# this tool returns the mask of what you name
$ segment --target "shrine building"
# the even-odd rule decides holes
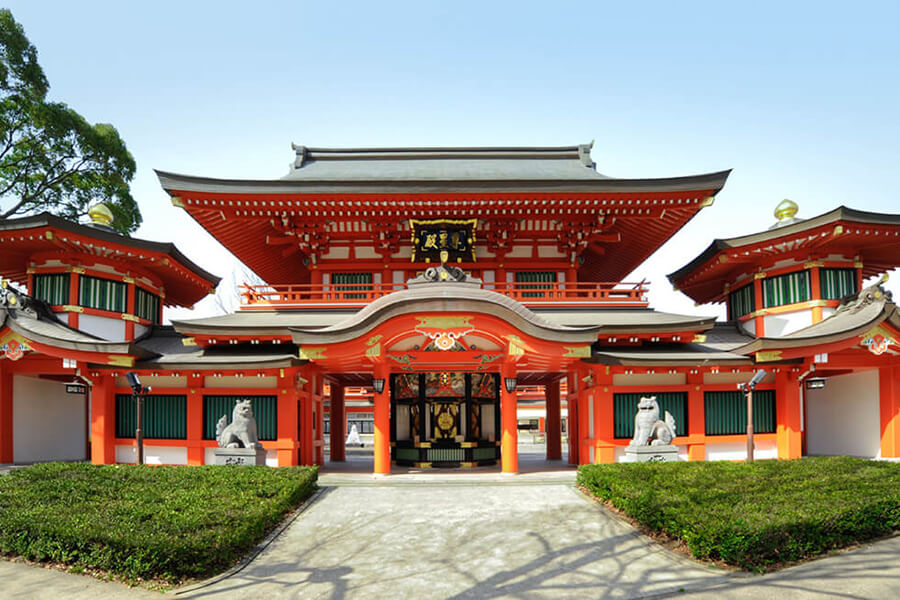
[[[635,409],[641,396],[653,396],[676,420],[676,444],[681,460],[745,460],[747,403],[740,386],[762,368],[768,373],[754,391],[755,458],[783,459],[830,454],[900,458],[900,315],[882,281],[900,262],[900,216],[843,208],[802,220],[792,202],[779,204],[772,228],[740,237],[713,241],[705,251],[669,276],[672,285],[700,304],[726,303],[729,320],[673,314],[650,305],[648,283],[622,281],[701,210],[712,210],[730,172],[657,179],[618,179],[598,173],[587,144],[573,147],[333,149],[297,146],[289,174],[273,181],[221,179],[157,172],[170,201],[194,219],[257,275],[260,281],[241,286],[242,304],[235,313],[162,324],[162,306],[188,307],[214,291],[220,281],[170,245],[120,235],[109,227],[111,213],[101,205],[92,208],[90,225],[75,223],[45,213],[0,223],[0,463],[90,459],[96,465],[136,461],[136,408],[125,375],[134,371],[151,390],[141,411],[148,463],[199,465],[211,462],[217,421],[240,399],[251,399],[269,465],[324,464],[327,422],[330,461],[344,461],[348,420],[373,433],[372,473],[390,474],[392,466],[459,467],[498,465],[503,473],[518,473],[518,441],[523,422],[539,421],[549,459],[577,464],[620,461],[633,435]]]

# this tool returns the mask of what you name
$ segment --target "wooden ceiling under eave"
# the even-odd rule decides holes
[[[692,218],[698,213],[703,205],[687,205],[677,208],[668,208],[663,212],[659,212],[648,215],[627,215],[619,216],[610,231],[614,233],[619,233],[622,241],[614,245],[590,244],[582,255],[584,261],[578,272],[579,281],[619,282],[638,267],[686,224]],[[697,193],[710,195],[710,191],[701,191]]]

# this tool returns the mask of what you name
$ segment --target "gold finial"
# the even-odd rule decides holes
[[[112,213],[106,205],[102,203],[97,203],[88,210],[88,214],[93,224],[98,225],[108,226],[113,222],[114,218]]]
[[[797,213],[799,209],[798,205],[794,202],[788,199],[785,199],[777,205],[774,211],[774,216],[780,221],[793,219]]]

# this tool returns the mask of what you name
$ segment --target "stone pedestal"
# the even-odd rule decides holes
[[[678,460],[678,450],[676,446],[672,445],[659,445],[657,446],[625,446],[625,453],[624,462],[666,462]]]
[[[214,451],[214,465],[264,466],[266,465],[266,459],[267,453],[265,449],[231,448],[216,448]]]

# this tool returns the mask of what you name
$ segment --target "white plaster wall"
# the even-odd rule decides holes
[[[135,323],[134,329],[135,333],[135,338],[139,338],[147,333],[151,328],[138,323]]]
[[[538,253],[539,257],[546,258],[557,258],[565,256],[562,252],[560,252],[557,246],[538,246]]]
[[[355,255],[357,259],[371,259],[380,258],[380,254],[376,252],[373,246],[356,246],[354,249]]]
[[[532,255],[532,245],[514,245],[506,255],[509,258],[530,258]]]
[[[80,314],[78,322],[80,330],[108,341],[125,341],[125,320],[117,319],[84,314]]]
[[[774,315],[764,315],[765,337],[776,337],[785,335],[809,326],[812,324],[812,314],[811,309],[805,309],[800,311]]]
[[[682,385],[686,383],[686,375],[682,373],[669,374],[667,373],[658,373],[654,374],[613,374],[613,384],[617,386],[642,386],[665,385]]]
[[[723,460],[745,460],[747,456],[746,446],[746,442],[711,443],[709,437],[707,437],[706,450],[706,461]],[[754,459],[776,459],[778,455],[777,450],[777,443],[774,441],[767,441],[755,440],[754,453]]]
[[[151,465],[187,465],[187,448],[174,446],[152,446],[144,445],[144,463]],[[137,463],[137,451],[136,446],[128,445],[116,445],[115,450],[116,463]]]
[[[807,453],[811,455],[845,455],[865,457],[876,457],[880,450],[880,415],[878,370],[871,370],[827,379],[825,387],[817,390],[806,390],[806,419]]]
[[[18,375],[13,376],[13,460],[17,463],[60,460],[86,460],[86,428],[85,397],[79,394],[67,394],[63,383]]]
[[[746,333],[753,336],[756,336],[756,322],[754,318],[752,318],[740,323],[740,328]]]
[[[241,377],[227,376],[218,377],[210,376],[205,376],[205,388],[275,388],[277,383],[277,377],[273,376],[258,377],[254,376]]]

